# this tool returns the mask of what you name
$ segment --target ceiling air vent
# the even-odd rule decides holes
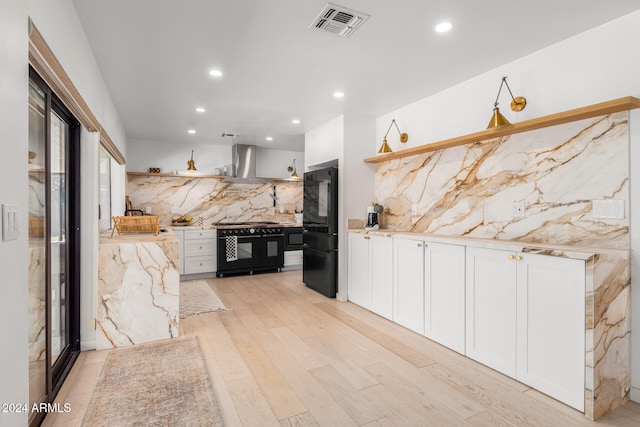
[[[367,20],[370,16],[366,14],[358,12],[332,3],[328,3],[314,20],[309,28],[314,28],[320,30],[325,31],[339,35],[343,37],[348,37]]]

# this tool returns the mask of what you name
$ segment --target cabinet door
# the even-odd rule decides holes
[[[462,354],[465,352],[465,247],[457,245],[426,242],[424,251],[425,267],[424,297],[425,317],[425,335],[433,340],[450,348]]]
[[[370,243],[370,269],[371,299],[370,310],[390,320],[393,314],[393,241],[391,237],[375,236],[371,236]]]
[[[515,253],[497,250],[468,247],[466,253],[466,355],[511,377],[515,377],[516,371],[516,266]]]
[[[519,254],[517,277],[518,300],[517,311],[518,338],[517,353],[518,366],[517,379],[579,410],[584,412],[585,365],[585,262],[580,260],[530,254]]]
[[[423,241],[399,238],[394,238],[393,254],[394,258],[394,300],[393,321],[419,333],[424,334],[424,268]]]
[[[369,309],[371,304],[371,290],[369,274],[370,273],[369,262],[369,236],[358,233],[349,233],[348,248],[348,273],[349,277],[348,290],[348,300]]]

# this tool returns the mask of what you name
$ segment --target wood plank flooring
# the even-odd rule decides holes
[[[224,418],[226,426],[386,426],[583,426],[590,425],[615,426],[640,426],[640,405],[632,402],[595,422],[586,421],[583,414],[530,388],[355,305],[328,299],[303,286],[300,270],[280,273],[208,279],[212,287],[231,311],[202,314],[181,319],[180,335],[198,337]],[[57,402],[71,404],[71,413],[48,414],[43,426],[79,426],[108,351],[91,351],[82,353],[57,398]]]

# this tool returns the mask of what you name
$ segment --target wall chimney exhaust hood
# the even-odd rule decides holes
[[[273,180],[268,178],[256,178],[256,154],[257,150],[255,145],[235,144],[232,147],[232,176],[224,179],[223,182],[248,183],[266,183],[273,182]]]

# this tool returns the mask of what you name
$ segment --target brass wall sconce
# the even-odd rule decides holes
[[[504,125],[511,124],[500,112],[498,106],[498,101],[503,85],[507,85],[506,86],[512,99],[510,107],[514,112],[518,112],[524,109],[526,105],[526,99],[523,97],[514,97],[508,84],[506,80],[508,78],[504,76],[500,85],[499,90],[494,103],[493,115],[491,119],[487,128],[488,129]]]
[[[193,158],[194,149],[193,151],[192,149],[191,158],[187,163],[188,163],[188,169],[186,170],[191,170],[195,171],[196,169],[195,164]]]
[[[400,142],[405,144],[408,140],[408,134],[406,133],[401,133],[399,129],[395,120],[396,119],[393,119],[387,131],[384,136],[383,143],[378,152],[379,153],[387,153],[392,152],[392,151],[387,142],[387,136],[392,126],[395,125],[396,128],[400,136]]]
[[[294,157],[292,164],[287,168],[288,172],[292,172],[290,176],[292,178],[297,178],[298,176],[295,163],[296,161],[296,159]]]

